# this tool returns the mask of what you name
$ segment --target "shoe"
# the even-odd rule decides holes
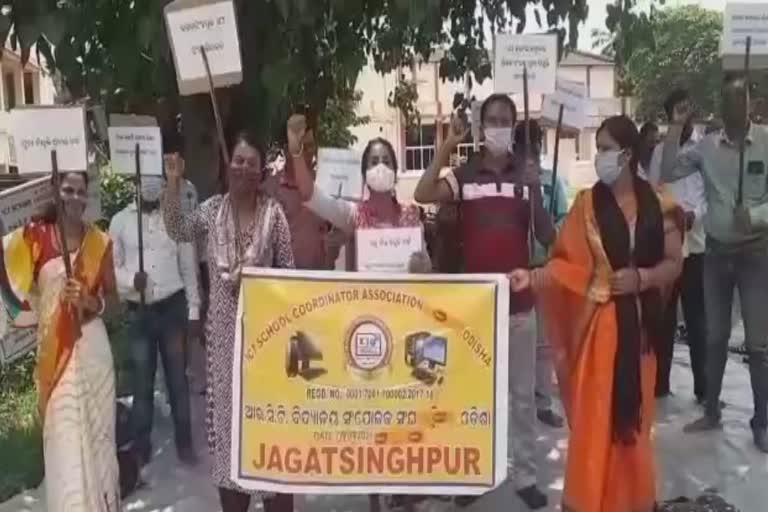
[[[194,467],[198,464],[199,460],[197,455],[195,451],[190,445],[186,447],[180,448],[177,451],[177,455],[180,462],[184,465],[188,467]]]
[[[753,431],[753,437],[754,443],[758,450],[764,453],[768,453],[768,433],[765,428],[754,428]]]
[[[723,427],[719,418],[714,418],[708,415],[705,415],[697,420],[684,426],[683,431],[686,433],[695,433],[719,430]]]
[[[537,486],[533,485],[516,491],[518,495],[525,503],[529,509],[533,510],[542,509],[548,505],[548,497],[540,491]]]
[[[537,410],[537,419],[544,424],[557,429],[563,428],[564,424],[564,419],[550,409],[541,409]]]

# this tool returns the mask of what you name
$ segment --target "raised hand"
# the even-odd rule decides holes
[[[303,152],[306,139],[308,135],[308,128],[306,116],[299,114],[295,114],[289,118],[287,124],[288,152],[293,156],[300,156]]]
[[[454,148],[464,141],[471,129],[466,120],[465,116],[458,113],[454,113],[451,118],[451,127],[445,142],[449,146]]]

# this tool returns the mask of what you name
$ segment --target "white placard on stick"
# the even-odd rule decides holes
[[[140,149],[141,175],[162,175],[163,166],[161,133],[159,127],[112,126],[108,128],[111,164],[112,169],[115,173],[122,174],[135,175],[136,171],[135,149],[138,142]]]
[[[542,109],[542,118],[551,123],[556,124],[558,119],[560,105],[564,106],[563,113],[563,126],[569,128],[581,130],[586,127],[588,122],[587,117],[589,100],[587,96],[587,89],[585,84],[578,82],[563,79],[558,77],[556,85],[556,89],[555,93],[544,97]]]
[[[410,258],[414,253],[423,251],[423,232],[421,226],[411,228],[377,228],[357,230],[355,235],[356,243],[357,270],[367,272],[402,273],[408,272]]]
[[[165,18],[177,73],[179,91],[183,95],[188,95],[208,92],[209,85],[201,52],[201,47],[205,47],[210,66],[214,87],[224,87],[237,84],[242,81],[242,64],[235,11],[233,0],[176,0],[165,6]]]
[[[10,114],[11,134],[15,151],[17,166],[20,174],[29,173],[51,173],[51,151],[56,149],[59,171],[85,172],[88,168],[87,153],[87,142],[85,126],[85,108],[80,107],[25,107],[12,110]]]
[[[362,180],[361,163],[362,155],[357,151],[348,149],[326,148],[320,148],[318,152],[318,171],[316,179],[317,186],[331,196],[358,201],[362,196]]]
[[[552,94],[555,90],[558,44],[556,35],[529,35],[497,34],[494,61],[494,91],[498,93],[523,93],[523,69],[527,67],[528,77],[528,86],[530,94]]]
[[[752,69],[768,69],[768,3],[754,3],[738,2],[726,4],[723,19],[723,32],[720,43],[720,54],[723,59],[723,68],[727,70],[742,70],[744,66],[744,56],[747,37],[751,37],[751,43],[750,52],[752,56],[750,65]]]

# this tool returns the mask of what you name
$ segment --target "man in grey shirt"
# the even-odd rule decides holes
[[[702,173],[708,207],[704,223],[707,238],[704,271],[705,309],[707,313],[707,367],[706,412],[704,417],[686,426],[687,433],[721,429],[720,397],[731,329],[731,318],[734,290],[738,288],[744,324],[755,410],[751,424],[755,444],[760,451],[768,453],[768,410],[768,315],[765,310],[768,297],[768,129],[750,123],[747,117],[749,101],[743,76],[730,74],[725,77],[722,88],[722,106],[723,130],[710,134],[689,151],[679,152],[682,129],[691,116],[687,109],[676,109],[664,144],[661,175],[664,182],[676,181],[696,172]],[[739,149],[743,140],[745,147],[742,194],[740,194]]]

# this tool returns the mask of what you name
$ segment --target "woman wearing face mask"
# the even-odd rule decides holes
[[[331,197],[316,186],[302,156],[307,138],[313,136],[306,130],[306,121],[303,116],[293,116],[288,123],[289,148],[294,164],[296,185],[308,208],[349,235],[360,229],[400,227],[422,227],[421,211],[415,205],[403,206],[397,200],[395,194],[397,162],[394,150],[387,140],[379,138],[370,141],[364,151],[362,161],[362,171],[368,198],[361,203],[354,203]],[[423,251],[412,255],[410,262],[410,270],[416,272],[430,272],[431,266],[427,252]]]
[[[655,473],[651,429],[654,418],[656,355],[662,335],[664,302],[681,269],[682,213],[671,201],[658,195],[647,182],[637,176],[640,139],[635,125],[625,115],[607,119],[598,130],[595,163],[599,181],[592,189],[579,194],[559,234],[550,262],[540,270],[516,270],[509,275],[514,292],[532,288],[544,315],[548,337],[557,355],[559,383],[571,430],[563,503],[564,510],[579,512],[653,511],[655,504]]]
[[[416,206],[402,206],[395,197],[397,161],[394,149],[387,139],[377,138],[370,141],[363,152],[362,163],[362,173],[365,183],[368,198],[360,204],[332,198],[316,186],[302,155],[313,134],[307,131],[306,121],[303,116],[293,116],[288,123],[289,156],[294,163],[296,185],[308,208],[347,234],[352,235],[359,229],[402,227],[422,227],[421,212]],[[432,265],[427,250],[412,254],[408,266],[411,272],[427,273],[432,271]],[[394,507],[404,506],[411,511],[413,503],[417,498],[410,499],[404,496],[392,496],[390,505]],[[370,508],[371,512],[380,510],[379,496],[370,495]]]
[[[55,512],[119,511],[119,482],[115,436],[116,405],[113,359],[102,315],[118,303],[112,257],[112,245],[108,236],[93,225],[82,220],[87,202],[88,176],[84,173],[61,174],[60,190],[62,205],[60,214],[53,205],[42,217],[5,236],[3,243],[2,295],[8,312],[18,325],[38,324],[38,353],[36,377],[39,394],[39,411],[43,424],[43,442],[46,482],[47,510]],[[73,277],[67,278],[57,221],[63,226]]]
[[[210,285],[210,296],[206,330],[206,338],[208,387],[206,395],[207,407],[206,423],[209,446],[213,455],[213,480],[218,489],[223,512],[246,512],[250,506],[251,494],[237,486],[230,479],[230,467],[233,350],[241,269],[246,266],[259,267],[293,268],[294,264],[289,227],[282,209],[278,202],[266,195],[262,189],[265,153],[251,134],[244,132],[238,135],[231,150],[231,161],[227,176],[230,193],[211,197],[190,214],[184,215],[180,206],[179,191],[183,169],[176,158],[168,157],[165,162],[166,175],[168,180],[164,209],[166,226],[170,237],[178,241],[192,241],[199,236],[207,236],[207,244]],[[264,512],[293,512],[292,495],[279,495],[264,498]],[[238,219],[236,231],[234,216]]]

